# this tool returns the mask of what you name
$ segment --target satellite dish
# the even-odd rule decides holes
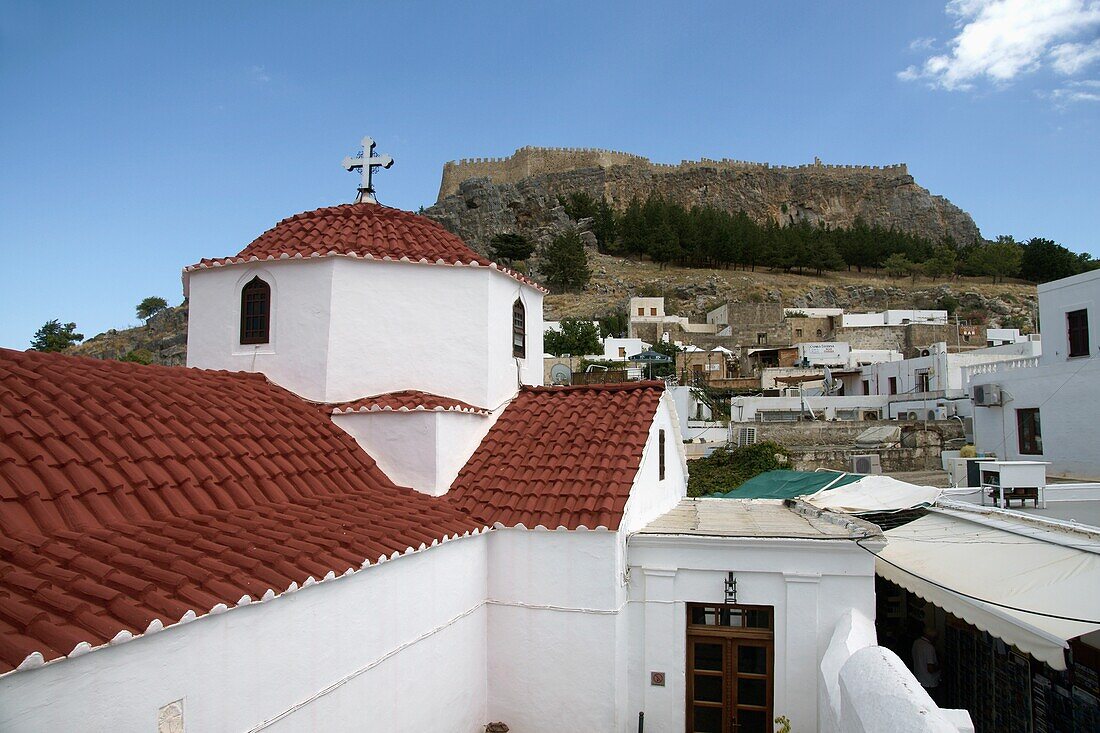
[[[552,366],[550,375],[552,384],[557,385],[567,385],[571,384],[572,369],[566,364],[559,363]]]

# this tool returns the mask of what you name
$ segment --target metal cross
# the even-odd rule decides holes
[[[346,157],[341,165],[349,172],[361,168],[362,178],[356,203],[377,203],[372,182],[373,169],[380,168],[387,169],[393,165],[394,161],[390,155],[375,155],[374,151],[376,144],[372,138],[368,136],[363,138],[362,145],[363,150],[355,157]]]

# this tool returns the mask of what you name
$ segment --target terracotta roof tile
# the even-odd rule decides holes
[[[662,382],[639,382],[630,384],[583,387],[528,387],[506,408],[454,482],[446,498],[489,522],[500,522],[507,526],[586,528],[604,527],[617,529],[635,477],[664,386]]]
[[[0,673],[10,671],[36,650],[48,660],[69,654],[77,643],[104,644],[123,630],[140,635],[154,618],[169,626],[189,610],[203,616],[217,603],[233,605],[245,594],[279,593],[312,575],[317,579],[433,540],[466,533],[483,525],[453,504],[393,485],[366,453],[320,409],[256,375],[136,365],[60,355],[0,350],[0,601]]]
[[[363,398],[356,400],[328,405],[334,415],[359,412],[428,410],[435,411],[458,411],[489,415],[489,410],[471,405],[462,401],[417,390],[403,390]]]
[[[432,220],[411,212],[370,203],[356,203],[323,208],[301,213],[280,222],[257,238],[234,257],[205,259],[185,269],[185,273],[193,270],[251,261],[324,256],[346,256],[374,259],[450,265],[474,265],[494,268],[523,283],[542,289],[538,284],[523,275],[499,266],[470,249],[460,238]]]

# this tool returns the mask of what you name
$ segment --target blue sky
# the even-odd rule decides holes
[[[813,161],[871,164],[907,162],[918,182],[972,213],[984,235],[1044,236],[1100,257],[1100,5],[1095,0],[783,3],[424,3],[110,3],[9,2],[0,0],[0,245],[0,346],[24,348],[36,328],[50,318],[75,321],[86,335],[135,323],[133,306],[148,294],[181,301],[180,268],[204,257],[232,255],[276,221],[300,211],[353,199],[357,179],[339,166],[367,132],[398,162],[376,179],[381,202],[410,209],[434,202],[443,162],[462,157],[506,155],[521,145],[610,147],[670,162],[707,155],[792,164]]]

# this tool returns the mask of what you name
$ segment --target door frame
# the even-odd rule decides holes
[[[685,630],[686,634],[685,657],[685,731],[693,733],[694,699],[694,641],[713,640],[724,644],[722,677],[723,683],[723,719],[729,721],[732,713],[738,708],[736,697],[736,682],[738,674],[735,668],[734,655],[738,641],[754,642],[751,646],[764,646],[766,650],[767,667],[766,680],[766,719],[771,731],[774,713],[775,668],[774,664],[775,648],[774,632],[775,624],[774,606],[714,603],[686,603],[685,608]],[[768,628],[695,624],[691,624],[692,610],[702,607],[728,611],[755,611],[768,613]],[[755,675],[748,679],[760,679]]]

